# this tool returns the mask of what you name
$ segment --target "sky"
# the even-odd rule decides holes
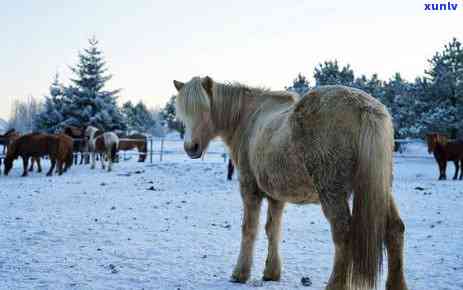
[[[454,37],[463,42],[463,0],[449,0],[459,5],[456,11],[424,11],[425,3],[447,3],[448,1],[419,0],[357,1],[266,0],[262,1],[239,0],[153,1],[144,0],[122,1],[97,0],[61,1],[42,0],[38,1],[2,1],[0,13],[0,118],[8,119],[13,100],[33,96],[41,100],[46,95],[56,72],[60,74],[61,81],[66,84],[72,75],[69,68],[77,63],[79,51],[88,46],[88,39],[94,36],[98,39],[113,78],[108,84],[108,89],[122,89],[118,102],[143,100],[150,107],[163,106],[170,96],[176,93],[172,80],[186,81],[195,76],[209,76],[218,81],[237,81],[250,85],[280,90],[289,85],[299,72],[312,77],[314,66],[326,60],[338,59],[342,64],[350,64],[357,75],[378,73],[381,78],[388,79],[397,71],[411,81],[427,69],[427,60]]]

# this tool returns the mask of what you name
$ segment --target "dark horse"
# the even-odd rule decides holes
[[[145,135],[137,133],[129,135],[128,136],[124,134],[117,134],[120,139],[119,140],[119,149],[120,151],[124,151],[131,150],[137,148],[137,149],[139,153],[139,157],[138,162],[145,162],[147,154],[147,139]]]
[[[5,163],[4,174],[8,175],[13,165],[13,161],[19,157],[22,157],[24,170],[22,176],[28,176],[28,171],[27,169],[29,158],[38,158],[47,155],[49,156],[51,162],[51,166],[46,176],[51,176],[57,162],[58,162],[58,169],[60,176],[63,172],[63,165],[65,165],[65,169],[69,168],[72,164],[72,140],[63,134],[59,135],[44,134],[38,133],[32,133],[21,136],[15,140],[9,145]]]
[[[80,128],[72,126],[68,126],[64,128],[63,133],[67,135],[73,139],[73,152],[80,153],[81,157],[80,164],[83,164],[85,159],[85,163],[88,164],[89,162],[89,157],[87,145],[85,141],[85,128]],[[74,164],[78,164],[78,157],[76,154],[74,157]]]
[[[438,163],[440,175],[439,176],[439,180],[446,180],[446,173],[447,161],[454,161],[455,169],[455,173],[453,179],[456,180],[460,169],[460,165],[463,166],[463,140],[449,141],[447,137],[438,133],[428,133],[426,136],[428,146],[428,150],[429,154],[433,153],[437,163]],[[463,177],[463,167],[459,177],[460,181]]]

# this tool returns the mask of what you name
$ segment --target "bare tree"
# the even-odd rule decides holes
[[[35,130],[35,119],[38,114],[41,110],[42,105],[34,97],[30,96],[24,101],[16,99],[12,105],[11,116],[7,126],[10,128],[15,128],[17,131],[25,133],[31,132]]]

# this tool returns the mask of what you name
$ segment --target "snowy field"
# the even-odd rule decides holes
[[[260,282],[266,251],[266,241],[262,225],[267,211],[263,211],[251,282],[243,286],[228,282],[239,248],[242,211],[237,181],[226,182],[226,164],[218,153],[202,160],[190,160],[184,155],[167,155],[162,163],[156,157],[153,165],[136,163],[136,158],[116,164],[110,174],[99,169],[92,171],[86,166],[74,166],[70,172],[60,177],[49,177],[36,173],[26,178],[19,177],[22,169],[18,160],[9,176],[0,176],[0,289],[238,289],[323,289],[330,273],[333,249],[327,222],[317,205],[300,206],[290,205],[285,210],[282,249],[283,273],[281,282]],[[433,159],[424,155],[424,148],[395,158],[395,195],[406,226],[406,274],[410,289],[463,289],[463,181],[437,181],[437,167]],[[307,275],[313,283],[310,287],[302,286],[300,280]],[[453,176],[453,166],[449,165],[447,176]]]

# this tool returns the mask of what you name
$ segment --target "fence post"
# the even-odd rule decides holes
[[[160,158],[161,163],[163,160],[163,154],[164,142],[164,138],[161,138],[161,143]]]
[[[151,136],[150,141],[150,162],[152,165],[153,161],[153,139]]]

